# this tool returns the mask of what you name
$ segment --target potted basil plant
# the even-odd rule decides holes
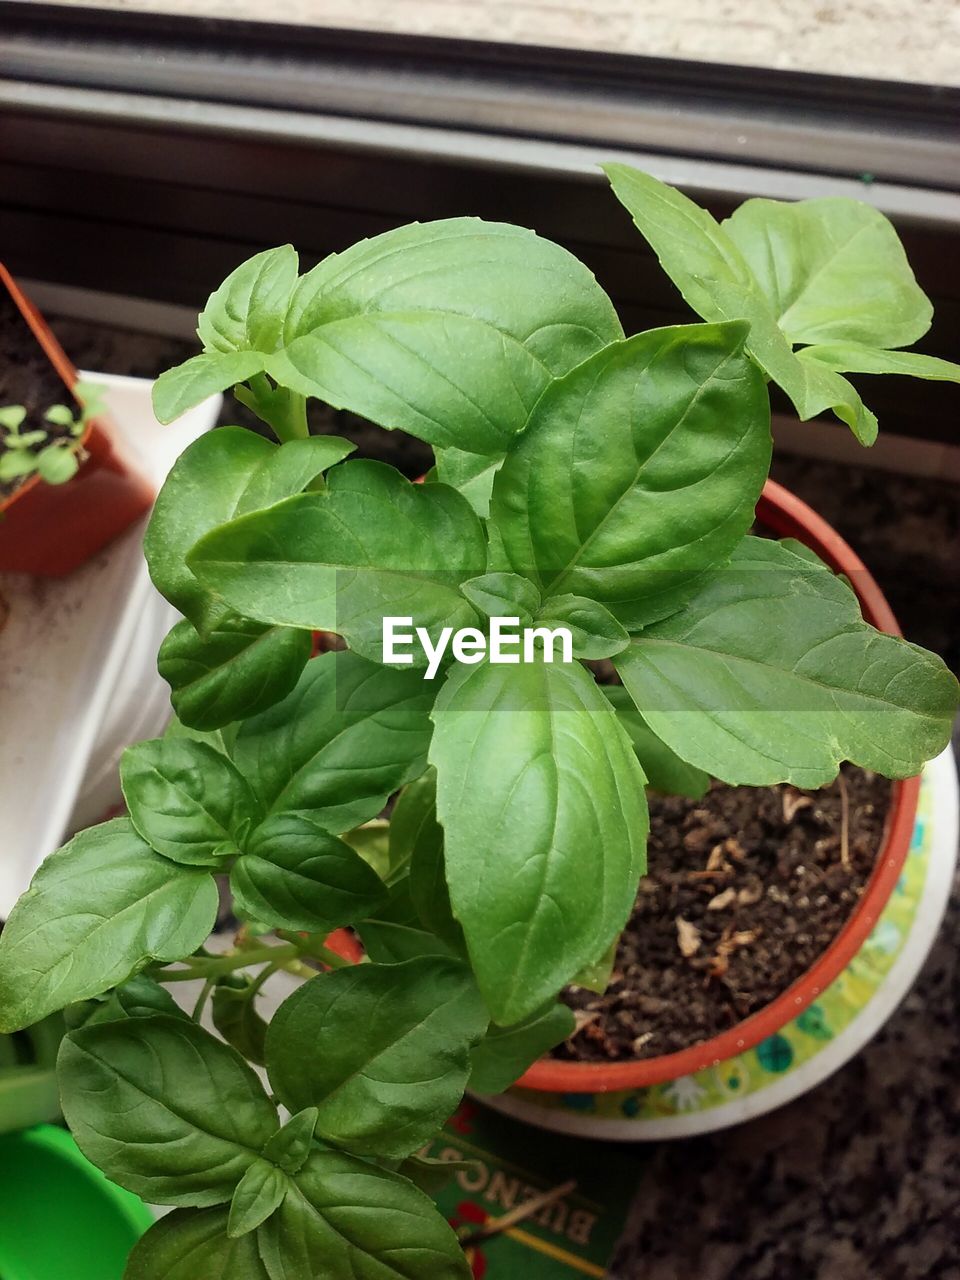
[[[467,1279],[470,1270],[457,1238],[422,1190],[438,1173],[421,1152],[467,1089],[502,1090],[574,1029],[561,989],[602,969],[633,906],[646,860],[648,774],[665,755],[733,783],[830,783],[844,760],[898,778],[911,778],[948,740],[958,685],[938,658],[863,621],[854,590],[804,545],[750,534],[771,458],[767,376],[818,386],[865,439],[871,423],[831,364],[881,362],[894,341],[913,341],[930,312],[888,227],[861,258],[816,253],[779,204],[752,202],[752,232],[793,266],[790,288],[873,355],[794,356],[782,299],[708,227],[679,214],[688,290],[703,302],[716,282],[723,298],[707,321],[627,336],[591,274],[567,252],[523,229],[467,218],[410,226],[359,244],[302,275],[292,247],[260,253],[228,277],[199,318],[204,352],[158,380],[154,406],[163,421],[228,386],[274,430],[276,442],[242,428],[219,428],[186,449],[159,495],[144,547],[155,584],[183,614],[159,652],[177,715],[166,737],[129,748],[121,765],[128,815],[83,832],[44,862],[0,937],[0,1029],[9,1031],[65,1008],[69,1027],[57,1062],[64,1113],[80,1149],[117,1184],[173,1210],[132,1250],[128,1280],[288,1280],[292,1277]],[[310,396],[431,444],[437,465],[422,485],[350,453],[348,442],[306,433]],[[243,924],[225,955],[207,946],[224,884]],[[644,748],[596,676],[611,664],[649,733]],[[266,1024],[257,996],[284,969],[304,979]],[[827,244],[835,218],[877,218],[848,201],[810,212]],[[310,658],[312,631],[336,632],[347,647]],[[329,939],[347,925],[363,943],[360,960]],[[191,1013],[171,997],[186,980],[203,983]],[[656,225],[670,222],[672,193],[655,189]],[[390,809],[388,837],[372,839],[368,824]]]

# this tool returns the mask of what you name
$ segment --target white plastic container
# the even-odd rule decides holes
[[[120,798],[115,766],[125,744],[160,731],[169,713],[167,692],[154,667],[158,645],[177,616],[151,585],[142,552],[144,520],[68,578],[42,580],[24,575],[0,574],[0,591],[11,611],[0,635],[0,920],[6,916],[45,856],[55,849],[69,832],[96,820]],[[149,380],[84,372],[83,379],[103,386],[108,407],[127,448],[142,470],[158,487],[183,449],[217,421],[221,397],[212,398],[167,427],[158,423],[151,408]]]

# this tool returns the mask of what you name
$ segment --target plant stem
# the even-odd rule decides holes
[[[202,979],[212,983],[219,977],[243,968],[266,964],[269,972],[283,968],[305,979],[315,976],[315,971],[304,965],[301,958],[305,955],[318,960],[331,969],[347,967],[352,963],[326,946],[313,935],[302,936],[296,932],[279,929],[275,933],[286,945],[241,946],[236,950],[224,956],[196,956],[188,958],[183,969],[161,969],[154,975],[158,980],[165,983]],[[258,976],[264,980],[268,974]]]
[[[186,962],[188,967],[182,970],[160,970],[155,976],[162,982],[188,981],[200,978],[211,979],[228,974],[238,969],[259,964],[268,963],[278,967],[298,958],[302,950],[294,943],[283,946],[265,946],[248,949],[222,957],[212,958],[196,957]]]
[[[283,967],[282,965],[270,964],[265,966],[252,982],[247,994],[249,999],[252,1001],[260,991],[266,981]]]
[[[287,409],[284,426],[290,433],[285,436],[281,436],[281,439],[288,439],[307,438],[309,434],[306,411],[306,397],[287,389]]]
[[[296,439],[308,438],[308,431],[306,413],[306,398],[286,388],[279,387],[270,392],[268,421],[281,443]],[[261,412],[266,406],[261,399]]]
[[[849,796],[846,781],[842,772],[837,775],[841,799],[841,830],[840,843],[841,863],[844,869],[849,872],[852,868],[849,847]]]
[[[284,387],[273,387],[265,374],[261,373],[251,376],[246,386],[240,385],[233,390],[236,397],[271,427],[281,443],[291,440],[307,438],[309,434],[306,413],[306,397]]]
[[[214,986],[214,981],[208,978],[204,983],[193,1010],[191,1016],[194,1021],[199,1023],[201,1019],[203,1011]]]

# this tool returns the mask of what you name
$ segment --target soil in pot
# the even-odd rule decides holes
[[[880,847],[892,784],[879,776],[846,764],[836,784],[808,793],[787,785],[760,788],[714,785],[701,801],[652,794],[647,876],[642,880],[633,914],[619,944],[610,985],[603,995],[571,986],[562,997],[578,1015],[579,1031],[552,1054],[563,1060],[603,1062],[647,1058],[675,1052],[719,1034],[772,1001],[803,974],[839,933],[865,888]]]
[[[54,405],[65,404],[73,408],[73,400],[45,353],[39,345],[8,292],[0,292],[0,407],[20,405],[26,409],[26,417],[19,431],[45,430],[47,439],[33,446],[31,451],[38,452],[45,444],[69,436],[69,427],[48,422],[44,415]],[[10,496],[23,482],[25,476],[8,481],[0,481],[0,501]]]

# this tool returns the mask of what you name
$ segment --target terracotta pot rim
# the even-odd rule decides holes
[[[80,403],[76,393],[78,374],[44,319],[23,292],[4,264],[0,261],[0,284],[8,293],[34,337],[75,403]],[[37,473],[29,477],[5,498],[0,498],[0,512],[5,511],[44,481]],[[103,429],[97,418],[88,421],[82,434],[78,440],[78,446],[83,447],[90,443],[94,431],[103,436]]]
[[[763,1008],[721,1034],[677,1052],[643,1060],[611,1063],[579,1063],[540,1058],[517,1082],[518,1086],[544,1092],[593,1093],[644,1088],[697,1072],[751,1048],[779,1030],[807,1007],[837,978],[866,940],[897,882],[911,842],[921,782],[917,777],[894,782],[883,838],[874,867],[858,905],[828,948],[798,980]],[[866,619],[883,632],[898,636],[902,633],[880,588],[852,548],[811,508],[779,484],[768,479],[757,507],[757,518],[779,535],[796,537],[852,582]]]

